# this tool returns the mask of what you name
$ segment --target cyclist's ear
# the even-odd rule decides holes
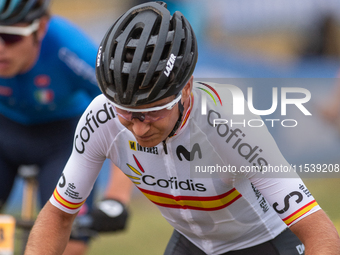
[[[39,27],[37,33],[37,38],[40,43],[43,39],[47,31],[48,27],[49,18],[48,16],[44,16],[40,18],[40,19]]]
[[[189,97],[191,93],[193,86],[193,76],[191,76],[191,77],[185,86],[182,90],[182,98],[181,100],[183,104]]]

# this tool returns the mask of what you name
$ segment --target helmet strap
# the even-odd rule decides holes
[[[179,114],[180,112],[179,117],[173,129],[169,135],[168,136],[168,137],[172,137],[176,132],[180,125],[182,121],[183,111],[184,113],[184,107],[182,103],[181,102],[181,101],[178,102]]]

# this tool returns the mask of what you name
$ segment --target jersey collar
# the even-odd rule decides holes
[[[192,92],[189,99],[190,101],[189,108],[187,109],[186,114],[185,114],[182,122],[180,126],[176,132],[173,137],[179,134],[184,127],[188,125],[188,120],[191,113],[194,102],[194,97]]]

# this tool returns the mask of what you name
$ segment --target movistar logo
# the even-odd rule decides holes
[[[195,157],[196,151],[200,160],[201,158],[202,160],[202,154],[201,149],[198,143],[195,143],[193,146],[192,150],[189,152],[185,147],[181,145],[177,147],[176,152],[177,156],[181,162],[183,160],[181,155],[183,155],[186,160],[188,161],[192,161],[196,158]]]
[[[143,183],[144,184],[150,186],[157,186],[161,188],[179,189],[184,190],[203,192],[207,191],[206,190],[203,183],[194,183],[194,181],[190,179],[182,180],[178,180],[177,177],[171,177],[168,179],[158,179],[155,177],[151,175],[145,174],[145,170],[144,169],[138,160],[135,155],[133,155],[137,168],[127,163],[127,165],[133,173],[133,175],[126,174],[126,176],[130,178],[134,184],[139,185]]]

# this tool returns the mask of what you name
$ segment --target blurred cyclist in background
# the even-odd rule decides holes
[[[327,103],[328,104],[324,104],[318,108],[319,112],[324,119],[335,128],[340,132],[340,84],[339,80],[340,76],[340,71],[339,71],[336,78],[333,80],[335,80],[335,84],[328,98]]]
[[[0,7],[0,153],[0,209],[4,205],[12,189],[19,166],[36,164],[39,168],[38,175],[40,202],[43,206],[47,202],[59,178],[62,170],[72,149],[74,131],[79,118],[91,100],[100,93],[95,76],[94,66],[97,50],[97,46],[75,26],[62,18],[49,15],[48,11],[50,0],[0,0]],[[92,223],[86,226],[96,226],[96,230],[100,231],[100,222],[103,217],[112,221],[111,225],[106,225],[104,231],[123,229],[127,218],[126,207],[119,201],[111,200],[99,202],[104,203],[109,202],[109,206],[102,206],[91,210],[93,197],[92,192],[82,210],[81,215],[89,215]],[[64,254],[83,254],[87,248],[88,236],[79,235],[71,240]],[[121,209],[115,215],[110,216],[100,209],[105,207],[107,211],[117,206]],[[115,198],[115,193],[106,193],[106,198]],[[123,184],[124,180],[117,178],[117,182]],[[72,196],[77,199],[78,194],[74,192]]]

